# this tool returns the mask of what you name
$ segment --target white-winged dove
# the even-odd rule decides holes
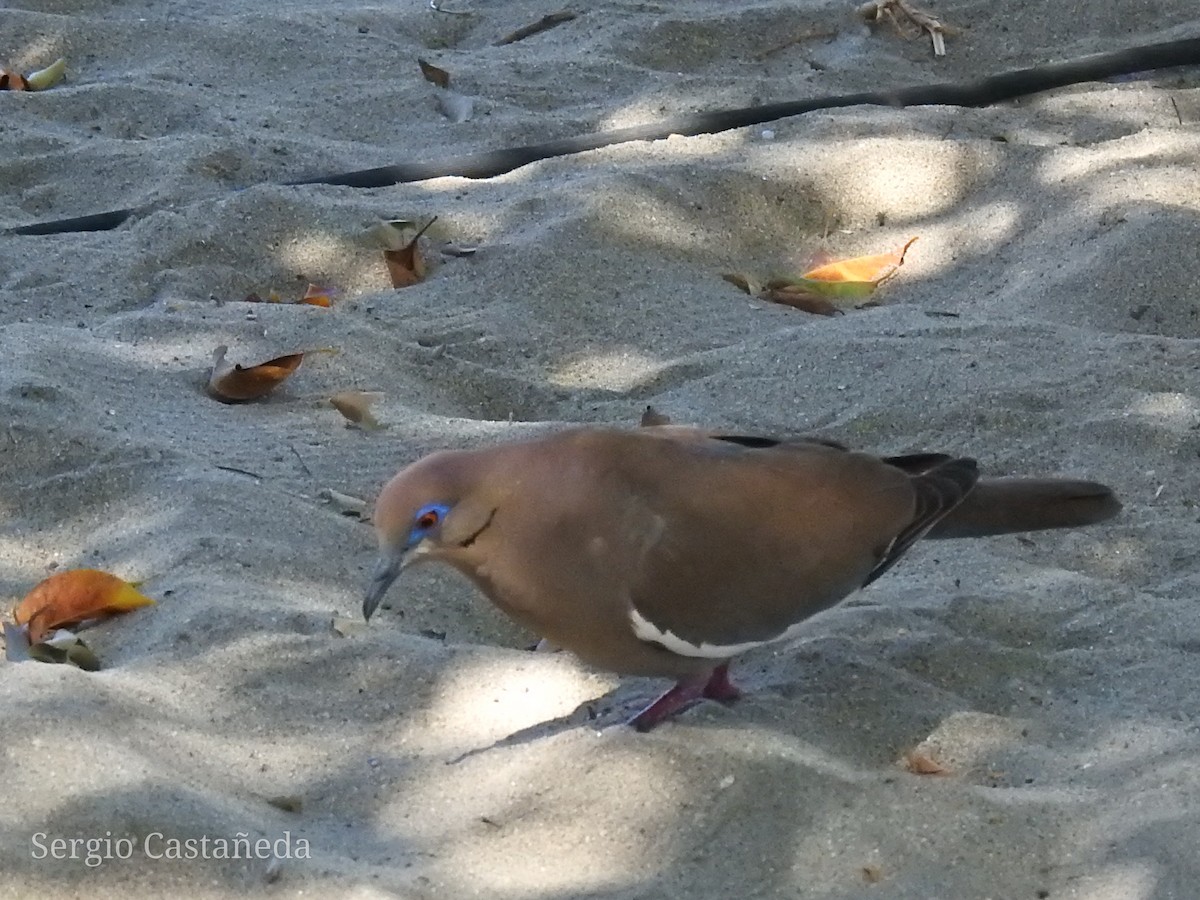
[[[1114,516],[1121,506],[1109,488],[1098,483],[1063,479],[1004,478],[979,481],[976,461],[936,453],[880,458],[817,439],[777,439],[712,433],[687,427],[664,426],[631,430],[591,427],[476,450],[435,452],[397,473],[380,492],[373,515],[382,553],[362,606],[368,619],[400,572],[416,562],[441,561],[460,570],[503,611],[551,643],[566,648],[591,665],[620,673],[672,677],[678,683],[630,721],[643,731],[700,697],[731,701],[739,693],[727,677],[732,656],[793,635],[804,620],[880,577],[920,538],[971,537],[1091,524]]]

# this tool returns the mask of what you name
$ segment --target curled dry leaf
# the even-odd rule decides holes
[[[669,417],[659,412],[651,405],[647,405],[640,417],[639,425],[642,427],[649,427],[669,425],[671,421]]]
[[[260,398],[274,389],[297,369],[303,360],[304,354],[298,353],[282,356],[251,367],[243,367],[239,364],[231,364],[226,361],[227,346],[221,345],[214,350],[212,369],[208,383],[208,391],[214,398],[224,402],[242,402]]]
[[[31,644],[28,650],[29,658],[42,662],[60,664],[71,664],[86,671],[98,671],[101,667],[99,659],[85,642],[74,633],[65,629],[58,629],[42,641]]]
[[[403,248],[384,250],[384,255],[393,287],[400,288],[411,286],[423,281],[427,273],[427,267],[419,247],[419,239],[439,217],[435,216],[416,232],[413,238]]]
[[[60,58],[49,66],[31,73],[27,76],[18,73],[0,69],[0,90],[27,91],[38,91],[47,89],[62,81],[65,75],[66,63],[64,58]]]
[[[418,58],[418,64],[425,79],[439,87],[445,89],[449,89],[450,79],[450,73],[443,69],[430,63],[424,59]]]
[[[308,305],[312,305],[325,308],[330,308],[332,301],[332,292],[328,289],[309,282],[304,294],[298,303]]]
[[[949,774],[949,770],[927,753],[919,749],[914,749],[904,755],[903,764],[906,770],[913,774],[922,775],[940,775]]]
[[[30,90],[29,83],[25,76],[20,73],[7,71],[9,70],[0,69],[0,91],[26,91]]]
[[[907,250],[918,238],[914,237],[895,252],[829,262],[811,269],[802,275],[771,278],[760,285],[753,277],[740,273],[724,273],[722,278],[750,295],[815,314],[828,316],[839,315],[845,308],[861,308],[876,303],[869,299],[878,286],[894,276],[904,261]]]
[[[31,644],[41,643],[46,634],[53,629],[119,613],[154,604],[154,600],[140,593],[136,584],[125,581],[107,572],[91,569],[75,569],[57,573],[37,584],[16,607],[13,614],[14,621],[19,625],[27,625]]]
[[[384,395],[379,392],[372,392],[353,390],[337,393],[329,398],[329,403],[351,423],[358,425],[367,430],[379,429],[383,427],[372,414],[370,407]]]
[[[809,270],[797,279],[783,281],[788,284],[804,287],[827,297],[861,298],[869,295],[881,284],[895,276],[904,261],[908,249],[918,238],[913,236],[898,250],[893,252],[846,259],[825,264]]]
[[[762,288],[759,282],[751,276],[741,273],[722,273],[721,278],[729,283],[734,285],[744,292],[752,296],[758,296]]]
[[[479,247],[468,245],[461,245],[453,242],[449,242],[444,244],[439,248],[439,252],[444,256],[459,258],[469,258],[474,256],[478,253]]]
[[[833,316],[842,315],[843,311],[827,298],[818,295],[804,288],[793,285],[766,286],[758,295],[763,299],[814,314],[826,316]]]
[[[367,516],[368,502],[361,498],[356,497],[331,489],[326,488],[319,492],[318,497],[324,500],[340,514],[365,520]]]

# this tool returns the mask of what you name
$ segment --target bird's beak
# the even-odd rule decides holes
[[[396,550],[383,552],[378,559],[363,601],[363,609],[364,619],[368,621],[381,602],[390,587],[399,575],[418,555],[419,546],[408,551]]]

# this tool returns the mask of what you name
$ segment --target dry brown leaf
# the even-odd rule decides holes
[[[57,573],[39,583],[26,595],[13,612],[13,618],[17,625],[28,625],[29,639],[32,645],[42,642],[47,633],[61,626],[72,625],[90,619],[103,617],[154,604],[154,600],[140,593],[136,584],[127,582],[109,573],[92,569],[76,569]]]
[[[309,283],[305,292],[299,302],[301,304],[319,306],[317,307],[330,308],[332,293],[329,289],[321,287],[313,283]]]
[[[423,281],[427,273],[427,267],[419,247],[419,241],[424,232],[439,218],[435,216],[420,229],[407,245],[397,250],[384,250],[384,256],[394,289],[412,286]]]
[[[842,314],[842,310],[828,299],[805,289],[791,285],[765,288],[759,295],[762,299],[802,310],[814,314],[826,316],[836,316]]]
[[[449,89],[450,79],[450,73],[443,69],[430,63],[424,59],[418,58],[418,63],[421,71],[425,79],[439,87],[445,89]]]
[[[371,392],[352,390],[337,393],[329,398],[329,403],[350,422],[369,430],[379,429],[383,427],[376,419],[369,408],[384,395],[379,392]]]
[[[40,70],[32,72],[27,76],[0,68],[0,91],[6,90],[21,91],[37,91],[44,90],[57,84],[65,77],[66,63],[64,58],[60,58],[52,64]]]
[[[951,771],[922,750],[914,749],[905,754],[903,761],[904,766],[909,773],[920,775],[940,775],[949,774]]]
[[[27,91],[31,89],[25,76],[20,73],[8,71],[4,69],[0,69],[0,91],[8,90],[13,91]]]
[[[207,385],[210,395],[223,402],[242,402],[257,399],[272,391],[298,368],[304,357],[304,353],[296,353],[278,357],[257,365],[249,367],[229,363],[224,359],[228,349],[224,344],[214,349],[212,371]]]
[[[761,293],[762,286],[756,279],[743,273],[722,273],[721,278],[729,283],[734,285],[744,292],[752,296],[757,296]]]
[[[86,643],[71,631],[64,629],[57,629],[43,640],[29,645],[28,650],[28,658],[41,662],[59,664],[71,664],[86,671],[98,671],[101,667],[99,659]]]
[[[919,238],[913,237],[897,250],[889,253],[877,254],[834,261],[810,269],[793,282],[828,296],[847,297],[865,297],[881,284],[895,276],[905,259],[908,250]]]

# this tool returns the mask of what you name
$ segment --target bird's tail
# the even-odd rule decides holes
[[[1122,509],[1111,488],[1095,482],[1062,479],[1014,478],[981,479],[959,505],[936,524],[924,537],[931,539],[944,539],[986,536],[1047,529],[1085,526],[1111,518]]]

